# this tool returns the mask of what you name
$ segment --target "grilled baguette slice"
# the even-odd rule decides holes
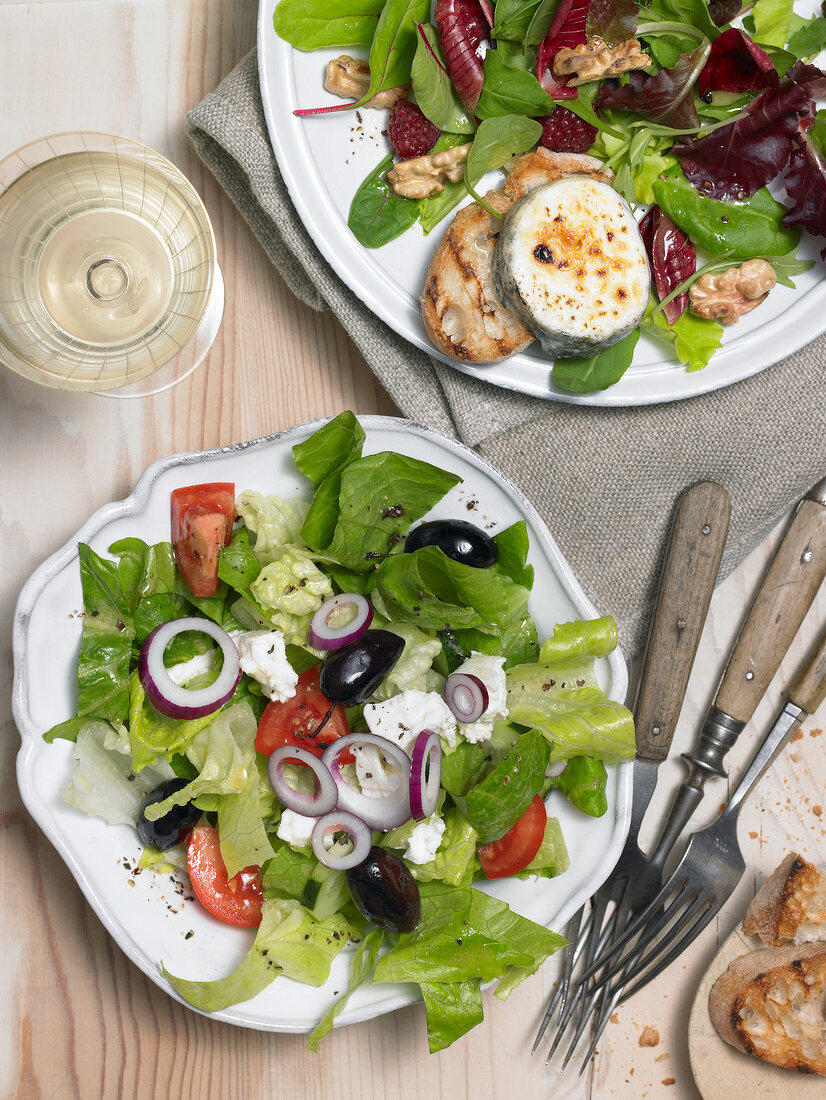
[[[737,958],[714,984],[709,995],[709,1010],[711,1021],[722,1038],[733,1047],[777,1066],[814,1074],[826,1075],[826,1024],[822,1004],[826,989],[826,942],[757,950]]]
[[[791,852],[779,865],[757,894],[748,909],[743,924],[743,932],[757,936],[768,945],[778,946],[790,943],[800,944],[826,938],[826,874],[797,854]]]
[[[495,244],[502,222],[475,202],[457,212],[431,259],[421,299],[422,316],[429,338],[439,350],[451,358],[475,364],[488,364],[498,362],[524,349],[533,341],[534,335],[499,299],[494,286],[492,261]],[[567,175],[580,174],[611,182],[613,173],[603,171],[600,161],[583,154],[557,153],[540,148],[518,159],[502,188],[488,192],[484,197],[486,204],[504,216],[513,204],[534,188]]]

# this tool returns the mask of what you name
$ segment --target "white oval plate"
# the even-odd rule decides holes
[[[809,272],[795,278],[796,290],[778,285],[760,308],[725,330],[722,346],[705,370],[690,372],[669,357],[661,345],[643,333],[637,347],[632,365],[620,381],[605,391],[583,395],[559,389],[551,380],[552,362],[532,349],[489,367],[460,363],[441,355],[427,339],[418,303],[430,257],[450,220],[446,219],[425,238],[418,223],[399,238],[373,251],[360,245],[347,227],[348,208],[359,185],[390,149],[381,131],[386,128],[387,111],[367,110],[346,114],[297,118],[292,110],[340,102],[324,90],[323,81],[327,61],[341,54],[341,50],[296,51],[276,35],[271,21],[276,0],[259,0],[258,59],[263,106],[275,155],[292,199],[310,236],[336,272],[377,317],[415,346],[460,371],[504,388],[562,402],[600,406],[642,405],[677,400],[714,390],[751,376],[787,356],[826,331],[826,280],[819,254],[824,242],[805,237],[801,255],[816,264]],[[794,7],[803,15],[813,15],[819,0],[803,0]]]
[[[76,713],[76,665],[82,631],[82,602],[76,543],[82,540],[104,555],[116,539],[135,535],[150,543],[169,539],[169,497],[173,488],[208,481],[234,481],[239,492],[249,488],[286,497],[306,495],[309,487],[292,462],[291,448],[323,424],[318,420],[251,443],[160,459],[146,470],[128,499],[101,507],[63,548],[36,570],[19,596],[13,628],[14,665],[13,710],[22,741],[17,764],[18,783],[25,805],[65,861],[100,920],[131,960],[168,995],[181,1000],[159,973],[161,960],[174,975],[207,980],[230,972],[247,952],[254,933],[215,920],[173,879],[150,872],[132,873],[141,848],[135,830],[88,816],[60,800],[71,774],[73,745],[65,741],[46,744],[41,733]],[[367,433],[365,453],[395,449],[459,474],[464,479],[440,503],[433,514],[469,517],[492,532],[524,518],[527,522],[536,577],[530,607],[543,638],[558,622],[596,615],[538,514],[517,489],[469,449],[431,429],[400,419],[367,415],[360,420]],[[630,765],[609,769],[607,814],[598,821],[584,816],[554,791],[548,805],[561,820],[571,857],[571,869],[557,879],[492,883],[486,888],[535,921],[559,929],[606,878],[617,859],[629,827]],[[275,1031],[304,1031],[312,1029],[348,981],[350,953],[343,951],[334,962],[330,979],[320,990],[281,978],[250,1001],[211,1015],[235,1025]],[[371,985],[358,991],[340,1017],[340,1023],[358,1022],[418,1000],[416,986]],[[599,662],[600,683],[613,698],[624,699],[628,673],[620,653]]]

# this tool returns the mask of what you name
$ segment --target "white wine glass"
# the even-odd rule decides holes
[[[130,139],[102,133],[71,132],[53,135],[28,144],[0,161],[0,362],[25,378],[58,389],[97,392],[112,397],[137,397],[159,392],[188,376],[202,361],[217,334],[223,313],[224,291],[210,219],[196,190],[174,165],[158,153]]]

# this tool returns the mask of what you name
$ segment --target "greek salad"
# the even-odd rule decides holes
[[[366,982],[414,982],[425,1000],[430,1051],[445,1048],[482,1019],[481,984],[497,980],[497,996],[505,997],[567,941],[473,885],[484,879],[562,875],[570,863],[559,821],[547,813],[544,798],[555,789],[586,816],[605,813],[606,767],[634,757],[632,714],[600,690],[593,665],[617,645],[611,618],[559,624],[549,639],[539,640],[529,605],[533,577],[525,522],[516,523],[491,536],[479,525],[437,514],[440,500],[461,478],[422,460],[394,452],[363,455],[364,432],[354,414],[341,413],[293,448],[294,464],[312,488],[311,499],[285,499],[226,483],[185,486],[170,494],[170,541],[148,544],[137,535],[116,541],[105,556],[79,545],[84,627],[77,670],[77,715],[44,733],[75,742],[75,765],[64,799],[85,812],[134,825],[142,842],[141,869],[188,874],[196,900],[218,920],[257,931],[241,965],[219,979],[196,981],[162,970],[170,985],[191,1004],[208,1013],[250,999],[280,976],[321,987],[338,952],[351,949],[350,982],[309,1037],[315,1050],[356,988]]]
[[[826,17],[790,0],[651,0],[436,0],[280,0],[274,10],[275,33],[298,50],[353,49],[331,64],[348,69],[349,83],[328,77],[327,88],[350,101],[334,103],[320,91],[319,102],[298,111],[311,126],[314,116],[386,106],[388,150],[353,195],[348,225],[361,244],[371,248],[384,245],[417,225],[427,235],[470,196],[486,205],[476,190],[486,173],[539,146],[560,153],[590,153],[614,174],[613,185],[637,213],[652,275],[651,301],[642,322],[617,342],[586,358],[558,358],[552,370],[556,385],[582,394],[613,386],[630,366],[641,331],[662,344],[669,355],[692,371],[706,367],[721,343],[724,327],[760,305],[776,283],[788,286],[814,263],[800,235],[826,236],[826,114],[815,102],[826,94],[826,73],[814,63],[826,44]],[[402,186],[414,164],[415,194]]]

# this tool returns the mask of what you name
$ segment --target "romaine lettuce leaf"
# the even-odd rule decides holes
[[[281,550],[270,562],[264,565],[259,575],[252,583],[249,590],[258,607],[262,609],[271,625],[283,632],[286,642],[294,644],[306,643],[308,629],[315,612],[332,592],[332,586],[325,574],[321,572],[307,553],[297,548]]]
[[[332,1032],[335,1019],[346,1006],[352,993],[363,984],[372,975],[385,932],[379,928],[374,928],[360,943],[352,958],[347,991],[337,999],[310,1035],[307,1045],[311,1051],[317,1052],[320,1041]]]
[[[570,759],[562,773],[552,779],[549,784],[549,789],[557,789],[570,800],[572,804],[585,813],[597,818],[601,816],[607,811],[607,801],[605,791],[607,779],[607,773],[603,762],[589,757],[579,756]]]
[[[183,753],[196,735],[213,721],[214,714],[195,719],[182,720],[170,718],[156,710],[148,701],[136,669],[129,678],[130,701],[129,730],[131,753],[134,770],[139,773],[159,757],[169,758],[173,754]]]
[[[235,874],[249,866],[261,866],[275,854],[267,835],[261,804],[260,791],[262,787],[256,761],[252,760],[252,766],[247,766],[247,781],[240,791],[221,796],[217,810],[220,847],[228,878],[233,878]]]
[[[479,843],[484,844],[499,838],[511,829],[543,787],[551,747],[539,731],[531,730],[520,737],[514,746],[487,776],[461,796],[453,795],[457,805],[478,835]]]
[[[442,648],[440,640],[420,630],[411,623],[390,623],[382,624],[382,628],[389,631],[404,639],[405,646],[399,659],[371,697],[371,701],[382,701],[408,689],[424,691],[441,690],[442,680],[432,669],[433,662],[440,655]]]
[[[145,796],[161,783],[174,775],[170,766],[163,760],[135,775],[129,754],[121,751],[122,746],[109,724],[101,720],[85,720],[78,733],[74,754],[75,763],[70,782],[62,796],[63,800],[88,814],[102,817],[110,824],[136,824],[139,807]]]
[[[345,467],[361,456],[365,433],[352,412],[346,411],[331,420],[305,441],[293,447],[292,452],[296,467],[311,481],[314,491],[313,499],[301,529],[301,536],[310,547],[316,550],[324,549],[331,543],[338,520],[342,473]]]
[[[463,881],[476,849],[477,835],[473,828],[456,808],[452,807],[444,813],[445,830],[435,856],[430,862],[422,864],[406,861],[406,865],[417,881],[429,881],[437,879],[451,885],[458,885]],[[404,848],[413,830],[419,823],[413,820],[387,833],[381,838],[381,846],[400,849]],[[445,797],[442,791],[440,801]]]
[[[250,950],[236,970],[225,977],[211,981],[194,981],[173,976],[162,963],[162,973],[181,996],[195,1007],[208,1012],[214,1012],[252,998],[281,974],[308,985],[321,986],[328,978],[332,960],[357,932],[339,913],[320,923],[297,901],[273,899],[263,901],[262,921]]]
[[[483,1005],[479,978],[462,982],[435,982],[423,981],[419,983],[426,1011],[428,1043],[430,1053],[434,1053],[447,1047],[483,1020]]]
[[[544,877],[555,877],[567,871],[570,865],[570,860],[562,831],[558,819],[549,816],[546,822],[544,835],[540,847],[532,861],[519,873],[519,877],[525,878],[533,876]]]
[[[235,505],[248,530],[255,536],[253,548],[259,562],[263,565],[275,559],[285,546],[302,545],[300,530],[309,507],[307,502],[297,497],[286,500],[274,495],[265,496],[258,492],[247,489],[236,500]]]
[[[340,512],[328,553],[344,566],[361,573],[371,570],[376,560],[392,551],[412,524],[433,507],[461,478],[415,458],[390,452],[384,452],[352,461],[343,469],[339,502]]]

